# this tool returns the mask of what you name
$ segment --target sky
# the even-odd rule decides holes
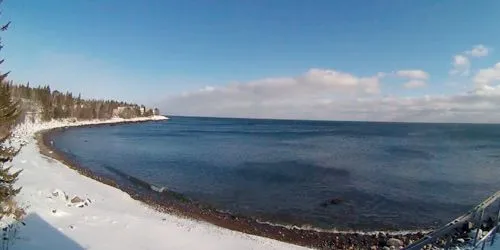
[[[2,21],[12,20],[11,28],[1,36],[5,46],[1,54],[6,60],[1,70],[11,70],[11,80],[22,83],[49,85],[54,89],[79,93],[88,98],[110,98],[158,106],[163,114],[172,115],[298,119],[429,122],[500,122],[500,50],[500,1],[432,0],[409,1],[381,0],[366,1],[300,0],[156,0],[134,1],[108,0],[47,0],[43,1],[21,0],[5,0],[2,4]]]

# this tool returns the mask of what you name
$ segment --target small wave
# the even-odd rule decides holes
[[[312,162],[288,160],[290,161],[266,162],[246,162],[242,164],[242,167],[235,170],[238,176],[242,176],[248,180],[272,182],[273,183],[279,182],[280,183],[296,183],[315,176],[332,177],[343,179],[349,178],[351,173],[347,170],[339,168],[321,166]]]
[[[167,190],[166,187],[160,186],[162,187],[158,187],[154,185],[150,185],[150,189],[159,193],[161,193]]]
[[[151,189],[151,184],[147,182],[135,177],[128,174],[115,168],[108,166],[104,166],[104,168],[117,175],[129,181],[137,186],[148,189]]]
[[[129,181],[134,185],[140,187],[156,192],[182,202],[192,202],[192,200],[186,196],[180,193],[172,191],[167,188],[162,186],[160,187],[156,186],[138,178],[130,175],[124,172],[112,167],[108,166],[104,166],[104,168],[117,175]]]
[[[395,235],[400,235],[409,234],[422,233],[426,234],[432,232],[434,229],[429,229],[407,230],[376,230],[372,231],[352,230],[325,229],[321,228],[314,227],[310,225],[290,225],[270,222],[268,221],[264,221],[257,219],[255,221],[260,224],[269,225],[275,227],[280,227],[292,230],[298,230],[313,231],[326,233],[347,234],[375,235],[380,233],[384,233]]]
[[[427,159],[431,159],[435,157],[432,153],[417,149],[404,147],[400,146],[390,146],[385,148],[385,151],[389,153],[394,156],[397,156],[407,158],[414,158]]]

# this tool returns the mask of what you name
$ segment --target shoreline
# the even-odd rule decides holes
[[[111,178],[95,174],[90,170],[67,158],[63,153],[52,147],[50,142],[52,134],[63,132],[67,129],[81,127],[111,126],[141,122],[151,122],[156,120],[125,121],[84,124],[50,128],[36,132],[36,140],[41,154],[59,161],[69,168],[82,175],[120,190],[130,195],[130,197],[157,211],[199,221],[207,222],[214,225],[231,230],[277,240],[302,246],[323,249],[345,249],[350,247],[366,249],[376,245],[380,249],[390,237],[402,240],[405,245],[422,237],[427,230],[408,232],[360,232],[356,231],[346,232],[329,230],[307,229],[294,226],[277,225],[267,222],[261,222],[256,219],[226,213],[202,204],[187,200],[178,194],[171,192],[141,192],[129,186],[121,185]]]
[[[271,239],[241,233],[168,213],[162,213],[135,199],[123,191],[90,178],[82,178],[82,174],[70,168],[63,163],[54,159],[52,152],[48,157],[40,153],[35,134],[40,138],[40,131],[50,131],[50,129],[94,125],[98,123],[134,122],[167,119],[163,117],[151,117],[129,120],[122,119],[81,121],[76,122],[72,119],[54,120],[47,122],[29,122],[17,125],[9,144],[18,148],[22,147],[11,163],[14,171],[23,170],[15,186],[23,188],[16,198],[16,202],[27,212],[23,220],[23,225],[19,225],[15,242],[12,247],[13,250],[45,249],[62,249],[75,250],[88,249],[101,250],[118,249],[125,250],[148,249],[152,250],[175,249],[194,249],[223,250],[242,249],[299,250],[305,248]]]

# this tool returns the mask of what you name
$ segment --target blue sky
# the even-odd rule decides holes
[[[308,110],[298,111],[307,115],[295,117],[292,109],[281,113],[276,106],[260,107],[265,103],[283,102],[284,97],[271,94],[276,82],[257,84],[262,94],[257,96],[252,84],[263,79],[296,79],[295,83],[277,84],[292,94],[289,99],[310,103],[352,102],[360,98],[379,101],[390,96],[420,98],[445,95],[451,97],[476,89],[475,77],[480,70],[493,67],[500,59],[494,48],[500,43],[500,1],[375,1],[366,1],[222,0],[174,1],[160,0],[138,1],[98,0],[47,1],[7,0],[3,3],[3,19],[13,21],[12,27],[3,37],[6,48],[2,51],[7,60],[5,67],[12,71],[12,79],[37,84],[49,84],[58,89],[80,92],[87,97],[107,97],[160,105],[165,113],[200,115],[277,117],[343,119],[320,113],[315,116],[307,116]],[[308,76],[311,69],[323,69],[325,74],[331,76],[333,72],[342,72],[357,78],[368,78],[383,72],[392,76],[378,79],[376,94],[368,97],[357,93],[361,85],[356,85],[356,93],[349,92],[350,99],[346,102],[345,93],[334,87],[345,83],[335,81],[327,83],[333,88],[317,88],[319,80],[301,82],[301,76]],[[449,74],[456,55],[464,55],[467,59],[467,73]],[[427,77],[414,79],[394,76],[400,70],[419,70],[427,73]],[[245,103],[231,103],[234,84],[238,91],[251,91],[253,96],[239,95]],[[303,96],[289,89],[301,84],[309,84],[306,92],[317,87],[316,92]],[[207,106],[241,106],[243,110],[227,109],[208,110]],[[472,56],[473,46],[480,46],[488,51],[478,56]],[[210,103],[197,103],[200,95],[214,95],[218,98],[205,97]],[[425,82],[406,89],[405,83],[412,80]],[[488,86],[494,86],[496,71],[488,76]],[[224,99],[229,101],[222,105],[215,105]],[[364,116],[351,119],[375,119]],[[272,107],[276,109],[269,113],[263,112]]]

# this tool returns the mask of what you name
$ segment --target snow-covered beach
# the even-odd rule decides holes
[[[17,199],[26,211],[25,225],[19,231],[12,249],[118,249],[123,250],[134,249],[304,249],[297,246],[262,237],[255,236],[229,230],[211,224],[159,212],[130,197],[127,193],[84,176],[58,161],[41,154],[34,135],[41,131],[60,127],[90,125],[107,123],[136,122],[168,119],[160,116],[123,120],[118,118],[104,121],[92,121],[76,122],[68,120],[43,123],[26,123],[18,126],[14,131],[12,145],[24,145],[12,163],[14,169],[23,169],[17,184],[23,188]]]

